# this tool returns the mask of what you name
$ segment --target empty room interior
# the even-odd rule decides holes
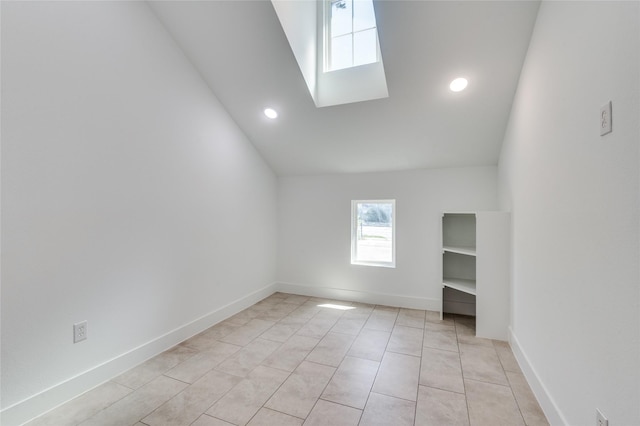
[[[0,2],[1,84],[1,296],[0,421],[2,425],[196,425],[529,425],[640,426],[640,1],[405,1],[401,0],[117,1],[4,1]]]

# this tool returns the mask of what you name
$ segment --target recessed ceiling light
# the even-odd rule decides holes
[[[278,114],[274,109],[270,108],[266,108],[264,111],[265,116],[266,116],[271,119],[274,119],[278,117]]]
[[[457,78],[451,82],[449,88],[450,86],[450,90],[454,92],[458,92],[463,90],[467,87],[468,81],[464,78]]]

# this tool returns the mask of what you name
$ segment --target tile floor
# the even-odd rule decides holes
[[[216,426],[228,425],[273,426],[304,425],[439,425],[548,425],[507,343],[474,337],[474,317],[451,316],[440,322],[437,312],[368,305],[277,293],[28,424],[29,426],[104,425],[168,426],[173,425]],[[332,304],[351,307],[348,311],[318,305]]]

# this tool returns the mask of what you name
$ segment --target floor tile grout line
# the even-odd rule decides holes
[[[449,389],[444,388],[435,386],[418,384],[421,387],[438,390],[440,391],[452,393],[459,395],[465,395],[465,393],[464,392],[460,392]]]
[[[107,381],[116,384],[120,386],[126,387],[126,388],[131,390],[132,392],[138,390],[131,387],[118,382],[112,379]],[[87,392],[89,392],[88,390]]]
[[[450,353],[454,353],[458,354],[461,352],[445,349],[443,349],[440,347],[429,346],[423,345],[423,352],[425,348],[427,349],[440,351]]]
[[[422,365],[424,358],[424,328],[423,328],[421,345],[420,346],[420,353],[421,353],[420,357],[418,373],[418,381],[417,386],[416,399],[414,409],[413,424],[416,425],[416,421],[418,412],[418,402],[420,395],[420,384],[422,373]]]
[[[520,403],[516,395],[507,376],[507,380],[509,384],[509,388],[516,404],[519,413],[522,418],[524,426],[528,424],[527,423],[521,408]]]
[[[167,372],[164,373],[157,377],[163,376],[169,379],[173,380],[186,384],[187,386],[188,387],[192,385],[211,371],[213,368],[212,369],[207,371],[204,375],[200,376],[192,383],[187,382],[183,380],[178,379],[167,375]],[[181,393],[185,390],[182,391],[178,393]]]
[[[355,407],[351,405],[344,403],[327,399],[321,396],[318,398],[318,402],[320,400],[334,404],[343,406],[345,407],[354,409],[364,412],[364,406],[363,408]],[[366,407],[366,402],[365,405]]]
[[[466,386],[465,375],[462,363],[462,355],[460,349],[460,345],[455,318],[455,316],[453,317],[456,335],[456,344],[458,348],[458,355],[463,385],[463,389],[464,393],[468,424],[471,425],[471,410],[469,404],[469,400],[467,394],[467,390]]]
[[[380,395],[386,396],[387,397],[396,399],[400,400],[417,404],[417,398],[415,401],[413,400],[408,399],[382,392],[376,391],[371,391],[370,394],[373,393]],[[420,386],[422,385],[418,385],[418,387]]]
[[[396,353],[388,350],[388,349],[398,318],[400,314],[400,308],[394,320],[394,323],[389,334],[389,338],[385,347],[382,358],[379,365],[378,370],[374,379],[369,395],[365,404],[365,409],[371,395],[371,393],[376,393],[382,395],[407,401],[410,401],[399,397],[390,395],[380,392],[373,392],[373,388],[376,382],[384,359],[384,356],[387,352]],[[414,426],[417,413],[417,403],[419,391],[420,382],[419,378],[421,369],[422,355],[422,344],[421,347],[421,352],[419,368],[418,373],[418,383],[416,389],[416,400],[411,402],[415,402],[414,415]],[[423,328],[422,338],[424,343],[424,330]],[[362,414],[364,416],[364,408]],[[426,316],[425,319],[426,322]]]
[[[298,416],[279,410],[273,408],[267,407],[263,405],[261,408],[262,409],[273,411],[278,413],[299,419],[304,421],[307,418],[302,418]]]
[[[508,383],[507,385],[493,382],[471,378],[465,378],[464,380],[473,382],[491,385],[500,386],[506,388],[511,388],[511,387]]]
[[[360,417],[358,421],[358,426],[361,423],[368,403],[379,372],[382,364],[382,360],[384,357],[384,352],[386,352],[386,348],[390,339],[391,334],[390,332],[388,341],[385,346],[385,350],[383,351],[383,355],[381,359],[378,363],[378,366],[376,370],[376,373],[371,384],[371,386],[364,404]],[[368,320],[375,309],[375,306],[367,319]],[[364,325],[361,331],[364,330]]]

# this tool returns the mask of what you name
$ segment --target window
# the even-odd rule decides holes
[[[395,267],[395,200],[353,200],[352,204],[351,249],[351,264],[390,267]]]
[[[326,69],[330,71],[378,62],[378,36],[374,9],[372,0],[327,0],[328,6],[326,28],[325,59]]]

